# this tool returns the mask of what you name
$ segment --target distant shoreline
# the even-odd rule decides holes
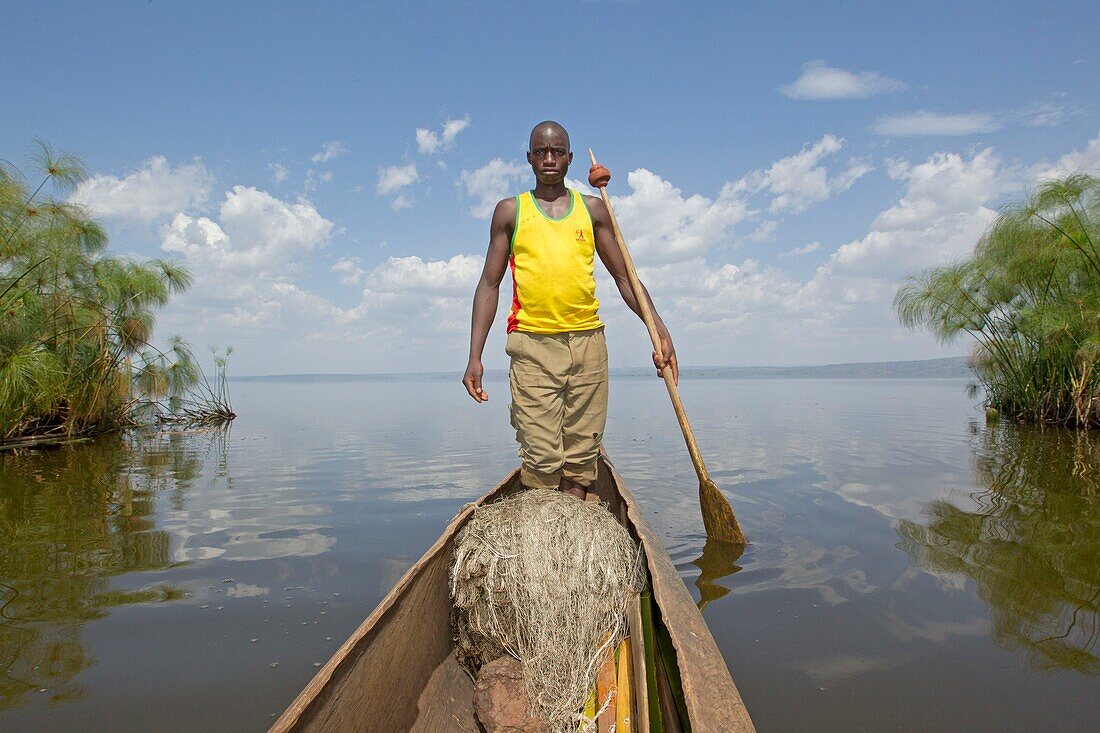
[[[944,379],[973,379],[973,373],[967,365],[967,357],[948,357],[937,359],[909,361],[843,363],[822,365],[737,367],[723,366],[682,368],[681,375],[687,379],[754,379],[767,378],[790,379],[899,379],[911,378]],[[230,376],[230,382],[297,382],[302,383],[368,381],[394,381],[411,378],[431,380],[460,380],[461,372],[362,373],[318,373]],[[612,376],[623,378],[649,377],[654,373],[650,367],[611,369]],[[504,377],[506,369],[486,370],[486,378]]]

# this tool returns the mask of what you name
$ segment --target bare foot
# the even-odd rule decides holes
[[[564,477],[560,479],[559,490],[569,494],[583,501],[586,500],[588,493],[586,487]]]

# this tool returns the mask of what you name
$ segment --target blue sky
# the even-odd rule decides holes
[[[1095,40],[1100,14],[1096,3],[861,3],[675,4],[635,2],[323,4],[262,3],[7,3],[0,5],[0,156],[23,165],[35,137],[82,156],[94,176],[76,195],[109,228],[113,251],[143,257],[171,255],[194,270],[196,285],[161,313],[157,334],[181,333],[197,346],[234,344],[236,374],[463,370],[466,358],[470,299],[487,241],[487,207],[531,185],[522,155],[531,124],[550,117],[568,126],[577,157],[572,177],[585,179],[584,150],[590,145],[615,174],[610,190],[642,274],[670,326],[685,365],[796,364],[937,357],[966,351],[899,328],[889,304],[903,274],[965,255],[999,206],[1059,170],[1100,168],[1099,74]],[[600,279],[613,366],[643,365],[648,351],[644,329]],[[487,367],[503,367],[503,301],[486,354]]]

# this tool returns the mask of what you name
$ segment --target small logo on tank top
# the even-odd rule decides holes
[[[585,238],[583,229],[577,229],[575,234],[576,242],[584,242]]]

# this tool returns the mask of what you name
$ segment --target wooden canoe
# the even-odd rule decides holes
[[[455,536],[477,507],[520,490],[518,471],[514,471],[500,485],[458,513],[443,533],[321,669],[269,730],[275,733],[298,731],[444,732],[480,730],[472,711],[473,683],[455,660],[450,622],[449,574]],[[595,489],[600,499],[645,548],[655,615],[666,630],[675,654],[687,717],[694,733],[754,733],[754,726],[714,639],[663,546],[609,460],[603,456]],[[641,723],[634,730],[649,729]]]

